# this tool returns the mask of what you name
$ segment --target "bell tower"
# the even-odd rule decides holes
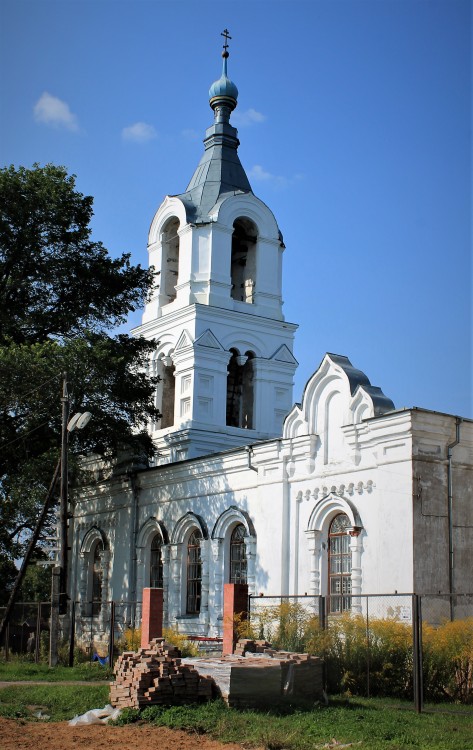
[[[255,196],[239,159],[237,130],[230,124],[230,115],[237,105],[238,90],[227,73],[229,35],[225,29],[222,75],[209,89],[209,99],[215,120],[205,133],[203,155],[184,193],[166,197],[154,216],[148,239],[149,261],[157,273],[155,286],[143,314],[142,324],[133,333],[158,342],[150,367],[152,373],[161,377],[156,393],[156,403],[163,417],[149,428],[159,451],[158,464],[197,457],[281,435],[283,419],[292,406],[293,377],[297,364],[292,353],[295,325],[285,322],[282,311],[282,260],[284,245],[276,220],[268,207]]]

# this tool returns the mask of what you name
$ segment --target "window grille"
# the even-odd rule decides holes
[[[247,569],[246,548],[244,539],[246,530],[243,524],[238,524],[234,529],[231,535],[230,542],[230,583],[247,583]]]
[[[186,609],[186,614],[199,614],[200,610],[201,596],[202,565],[201,554],[201,534],[197,529],[190,535],[187,546],[187,586]]]
[[[162,539],[160,534],[156,534],[151,542],[150,555],[150,587],[155,588],[163,588],[163,573],[162,550]]]
[[[348,516],[344,514],[339,514],[332,520],[329,530],[328,558],[329,580],[329,610],[332,614],[351,610],[351,572],[352,564],[350,546],[350,538],[347,531],[351,526]]]

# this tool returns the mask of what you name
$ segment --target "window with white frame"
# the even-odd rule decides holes
[[[163,566],[162,551],[163,541],[160,533],[156,533],[151,541],[150,552],[150,567],[149,586],[152,588],[163,588]]]
[[[346,514],[340,513],[334,517],[330,524],[328,539],[328,574],[329,612],[338,613],[351,610],[351,599],[352,583],[351,579],[352,561],[350,546],[350,538],[348,531],[351,526],[350,520]]]
[[[199,614],[200,612],[202,581],[202,571],[201,544],[202,536],[199,530],[195,529],[190,535],[187,544],[187,581],[186,614]]]
[[[245,539],[246,531],[245,526],[240,523],[233,530],[230,537],[230,571],[229,582],[234,584],[247,582],[247,563]]]
[[[95,616],[100,614],[102,606],[103,573],[102,563],[103,542],[98,541],[95,546],[93,553],[91,574],[92,578],[91,584],[92,614]]]

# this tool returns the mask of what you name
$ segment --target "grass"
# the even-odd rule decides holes
[[[400,710],[399,706],[393,706],[382,700],[353,699],[348,706],[342,699],[333,701],[329,707],[320,707],[307,711],[296,711],[282,716],[272,712],[240,711],[229,709],[222,703],[217,701],[201,706],[152,707],[141,712],[129,711],[119,719],[119,724],[137,720],[146,720],[155,725],[182,729],[200,734],[207,733],[224,742],[239,742],[249,746],[261,746],[271,750],[309,750],[330,746],[333,740],[339,743],[359,743],[361,750],[473,750],[473,710],[466,710],[457,715],[439,713],[418,715],[411,710]]]
[[[51,668],[48,665],[20,659],[14,659],[7,661],[0,661],[0,681],[45,681],[49,682],[68,681],[108,681],[112,679],[112,671],[107,668],[102,667],[98,662],[87,662],[71,667],[59,666]]]
[[[73,718],[74,715],[80,715],[93,708],[102,707],[109,702],[109,689],[107,685],[91,685],[31,685],[19,684],[0,689],[0,716],[7,718],[32,718],[39,711],[48,716],[54,721],[59,721]]]
[[[351,699],[349,704],[342,698],[332,700],[330,707],[317,707],[311,710],[294,710],[284,715],[276,712],[229,709],[221,700],[199,705],[151,707],[140,712],[132,710],[124,711],[117,723],[122,724],[137,722],[182,729],[195,734],[207,734],[224,742],[239,742],[248,747],[263,747],[269,750],[312,750],[330,746],[333,740],[339,743],[352,743],[363,750],[473,750],[473,707],[462,707],[459,713],[442,712],[437,705],[437,713],[415,714],[411,704],[393,704],[381,699]],[[102,707],[109,702],[108,685],[15,685],[0,690],[0,715],[9,718],[32,719],[39,710],[53,721],[69,719],[92,708]]]

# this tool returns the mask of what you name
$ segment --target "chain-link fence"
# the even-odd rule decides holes
[[[241,635],[270,641],[274,647],[284,650],[322,655],[325,663],[325,686],[328,694],[343,693],[347,695],[382,696],[413,701],[418,711],[428,702],[429,707],[473,702],[473,594],[439,595],[386,594],[382,595],[342,595],[327,596],[267,596],[249,597],[249,622],[241,621]],[[118,601],[81,603],[69,602],[66,615],[51,617],[51,603],[18,603],[14,605],[0,648],[0,654],[7,659],[12,655],[23,655],[32,660],[48,662],[52,647],[59,662],[70,666],[81,661],[97,661],[104,666],[111,666],[119,652],[140,647],[141,602]],[[221,640],[196,637],[203,650],[218,652]],[[0,608],[1,619],[6,608]]]

